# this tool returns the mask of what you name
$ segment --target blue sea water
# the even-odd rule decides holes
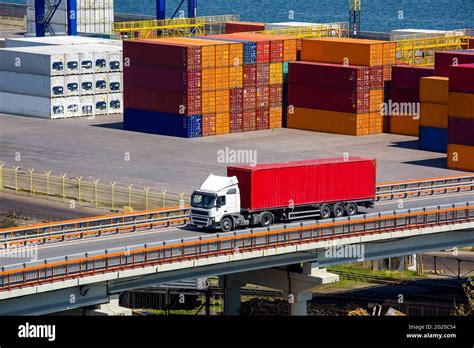
[[[362,30],[379,31],[388,31],[393,29],[408,28],[433,29],[461,29],[474,27],[474,0],[362,0]],[[198,0],[198,16],[230,14],[239,14],[242,20],[266,22],[295,21],[323,23],[327,22],[348,21],[348,0]],[[155,0],[115,0],[115,6],[116,12],[155,15]],[[172,14],[181,0],[168,0],[166,5],[168,16]],[[24,3],[26,0],[8,0],[11,2]],[[187,0],[182,7],[186,11]],[[289,14],[294,14],[294,18],[290,19]]]

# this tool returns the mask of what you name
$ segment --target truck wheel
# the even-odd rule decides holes
[[[344,216],[345,210],[344,206],[342,204],[338,203],[333,206],[333,214],[335,218],[339,218]]]
[[[355,203],[348,203],[346,207],[346,212],[348,216],[353,216],[357,214],[358,212],[358,205]]]
[[[273,224],[273,217],[271,213],[265,212],[267,213],[263,213],[260,219],[260,225],[263,227],[268,227]]]
[[[331,209],[329,205],[324,205],[320,207],[320,215],[322,219],[327,219],[331,217],[331,213],[332,213]]]
[[[228,232],[232,230],[234,226],[232,219],[228,217],[226,217],[221,220],[221,230],[224,232]]]

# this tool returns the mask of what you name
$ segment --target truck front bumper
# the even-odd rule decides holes
[[[191,224],[192,224],[199,227],[210,227],[214,226],[214,219],[209,217],[201,216],[191,215]]]

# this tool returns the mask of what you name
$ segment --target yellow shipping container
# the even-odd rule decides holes
[[[369,114],[359,114],[336,112],[316,109],[294,108],[294,112],[288,114],[287,118],[288,128],[299,129],[320,132],[348,135],[366,135],[370,134],[370,118]]]
[[[379,112],[382,110],[384,98],[383,93],[384,93],[383,89],[373,89],[371,90],[370,91],[370,111],[371,113],[375,112]]]
[[[229,133],[230,123],[230,114],[228,113],[220,113],[216,114],[216,135],[227,134]]]
[[[342,38],[318,38],[314,39],[303,39],[302,43],[301,60],[308,61],[325,63],[344,64],[370,66],[382,66],[384,57],[383,44],[386,43],[382,41]]]
[[[435,76],[431,77],[427,77],[421,78],[420,83],[420,102],[431,103],[444,104],[448,105],[449,93],[449,78],[445,77],[440,77]]]
[[[207,69],[203,69],[201,75],[202,73],[202,90],[205,91],[215,91],[216,89],[216,69],[214,68],[211,68]]]
[[[230,77],[230,89],[237,88],[243,88],[243,67],[230,67],[229,71]]]
[[[283,84],[283,64],[281,63],[271,63],[270,66],[270,85]]]
[[[271,107],[270,110],[270,117],[269,128],[271,129],[280,128],[282,127],[283,113],[283,108],[281,107]]]
[[[448,109],[448,105],[442,104],[426,103],[422,102],[420,109],[420,126],[448,129],[448,120],[449,116]]]
[[[452,169],[467,171],[474,171],[474,147],[470,146],[461,145],[453,144],[448,144],[448,167]]]
[[[218,90],[220,91],[216,91],[216,95],[215,99],[216,103],[215,109],[216,107],[216,113],[228,113],[230,110],[230,97],[229,90]]]
[[[230,68],[226,67],[227,68],[216,68],[216,90],[230,89]]]
[[[390,116],[390,133],[395,134],[411,136],[419,136],[419,119],[415,116],[410,116]]]
[[[202,113],[204,114],[208,114],[215,113],[216,111],[216,94],[215,90],[210,92],[203,92],[202,95]]]
[[[463,118],[474,119],[474,94],[461,93],[457,93],[451,92],[449,95],[449,116],[454,117]]]

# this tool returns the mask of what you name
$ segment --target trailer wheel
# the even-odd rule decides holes
[[[346,207],[346,212],[348,216],[353,216],[357,214],[358,212],[358,205],[355,203],[348,203]]]
[[[333,206],[333,214],[335,218],[339,218],[344,216],[345,210],[344,206],[342,204],[338,203]]]
[[[331,215],[332,211],[330,206],[328,205],[322,205],[320,208],[320,215],[322,219],[327,219],[331,217]]]
[[[263,227],[268,227],[273,224],[273,217],[271,213],[267,212],[266,212],[262,214],[260,220],[260,225]]]
[[[234,225],[232,220],[230,217],[226,217],[221,220],[221,230],[224,232],[229,232],[233,229]]]

